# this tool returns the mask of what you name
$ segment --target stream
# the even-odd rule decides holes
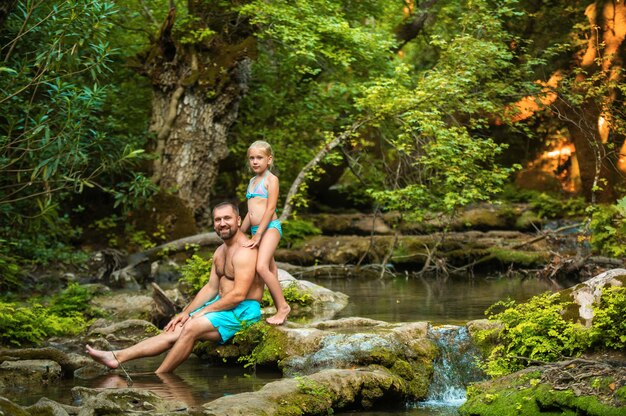
[[[534,295],[551,289],[546,282],[533,279],[495,278],[478,278],[465,280],[409,279],[402,277],[393,279],[319,279],[314,282],[335,291],[341,291],[350,296],[350,303],[336,318],[356,316],[392,322],[430,321],[434,326],[432,338],[445,348],[444,361],[435,362],[436,375],[428,400],[424,403],[415,403],[395,409],[352,413],[335,413],[339,415],[358,414],[368,416],[413,416],[456,415],[456,409],[464,400],[465,383],[477,379],[466,362],[461,365],[453,360],[468,358],[467,350],[462,347],[468,336],[456,327],[470,320],[484,318],[484,310],[496,301],[509,297],[521,302]],[[267,383],[281,378],[281,372],[264,369],[246,369],[242,367],[222,366],[206,363],[193,356],[172,375],[158,376],[152,373],[163,357],[157,357],[139,360],[125,365],[133,380],[133,387],[145,388],[169,399],[183,401],[190,407],[195,407],[222,396],[257,390]],[[124,388],[128,386],[126,380],[120,376],[112,374],[89,380],[64,380],[49,386],[31,386],[26,390],[6,390],[3,395],[21,405],[31,405],[44,396],[61,403],[74,404],[71,395],[71,388],[78,385],[93,388]]]

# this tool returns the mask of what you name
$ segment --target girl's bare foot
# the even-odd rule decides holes
[[[288,304],[286,306],[277,311],[275,315],[271,317],[266,319],[266,323],[273,325],[283,325],[286,321],[291,309]]]
[[[93,360],[104,365],[110,369],[114,369],[119,367],[119,362],[115,357],[112,351],[105,351],[97,350],[93,348],[88,345],[86,345],[87,352]]]

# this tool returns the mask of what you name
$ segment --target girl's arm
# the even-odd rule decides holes
[[[247,247],[254,247],[258,246],[264,233],[275,214],[278,199],[279,189],[279,182],[277,177],[271,173],[267,176],[266,183],[266,187],[268,192],[268,196],[265,210],[256,233],[244,246]]]

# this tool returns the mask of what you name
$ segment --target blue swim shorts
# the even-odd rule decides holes
[[[220,344],[224,344],[233,337],[239,331],[243,328],[252,324],[260,320],[261,316],[261,307],[259,301],[248,299],[243,301],[233,309],[223,311],[209,312],[204,315],[218,331],[221,337]],[[206,306],[218,300],[221,297],[217,297],[198,308],[189,314],[191,316]]]
[[[280,220],[277,219],[270,222],[267,227],[267,230],[274,228],[274,229],[278,230],[281,237],[282,239],[283,232],[282,234],[282,229]],[[258,226],[251,226],[250,230],[252,235],[255,235],[258,229]]]

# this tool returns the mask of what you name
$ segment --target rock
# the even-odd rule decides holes
[[[62,368],[57,362],[50,360],[22,360],[20,361],[4,361],[0,366],[0,386],[4,387],[28,385],[31,384],[47,384],[58,379],[62,376]]]
[[[102,349],[109,350],[114,344],[116,348],[125,348],[151,336],[158,334],[160,332],[158,328],[149,322],[142,320],[132,319],[112,324],[105,327],[97,327],[90,330],[88,334],[89,337],[101,337],[101,339],[92,342],[97,348]]]
[[[116,320],[135,319],[149,319],[154,302],[151,296],[145,295],[132,295],[128,293],[114,293],[95,297],[91,302],[95,307],[103,309],[111,314],[112,319]]]
[[[473,385],[468,391],[468,401],[459,408],[459,414],[468,416],[509,415],[514,408],[517,415],[538,415],[549,409],[549,414],[581,414],[599,416],[618,416],[626,414],[626,367],[613,365],[603,362],[578,359],[528,368],[506,376]]]
[[[548,261],[549,257],[546,253],[550,247],[544,239],[524,246],[523,250],[513,248],[531,239],[533,236],[516,231],[466,231],[466,232],[447,232],[444,239],[440,234],[422,235],[403,235],[398,237],[388,262],[405,266],[421,266],[436,245],[438,254],[446,258],[450,264],[462,266],[488,256],[492,264],[501,265],[520,264],[526,266],[530,264],[534,266],[544,264]],[[394,240],[394,236],[337,236],[333,237],[323,236],[316,236],[301,243],[290,250],[278,250],[274,256],[281,261],[291,261],[291,254],[298,255],[297,264],[309,266],[319,263],[330,265],[358,264],[360,262],[367,264],[380,264],[391,251]]]
[[[5,398],[0,395],[0,415],[13,416],[31,416],[31,414],[25,410],[20,406]]]
[[[44,397],[40,399],[33,405],[29,406],[25,408],[32,416],[65,416],[74,415],[79,414],[80,408],[73,406],[64,405],[51,400]]]
[[[131,414],[136,415],[173,414],[186,415],[187,405],[181,402],[169,399],[163,398],[154,393],[145,390],[128,388],[124,389],[107,389],[103,391],[99,391],[91,389],[75,387],[72,391],[75,400],[83,403],[78,416],[87,416],[106,415],[110,416]]]
[[[324,235],[348,235],[352,234],[361,235],[370,235],[373,233],[379,235],[384,235],[393,234],[393,231],[380,215],[362,214],[358,213],[356,214],[322,214],[312,215],[301,217],[305,220],[308,220],[314,223],[314,225],[321,229]]]
[[[402,400],[406,394],[406,384],[398,377],[383,369],[359,369],[355,370],[328,370],[296,379],[286,379],[270,383],[255,392],[222,397],[204,405],[203,414],[217,416],[283,415],[292,414],[297,415],[330,414],[334,411],[350,408],[369,408],[378,402],[384,400]]]
[[[0,350],[0,361],[7,360],[13,361],[22,360],[50,360],[58,363],[61,367],[64,375],[72,374],[74,371],[86,365],[88,365],[91,360],[83,355],[72,353],[67,353],[58,348],[48,347],[43,348],[32,348],[14,349]]]
[[[563,295],[569,295],[578,306],[578,315],[585,324],[586,327],[591,327],[594,315],[593,305],[599,302],[604,287],[611,286],[623,286],[626,282],[626,269],[613,269],[600,274],[588,280],[577,285],[569,290],[562,292]]]

